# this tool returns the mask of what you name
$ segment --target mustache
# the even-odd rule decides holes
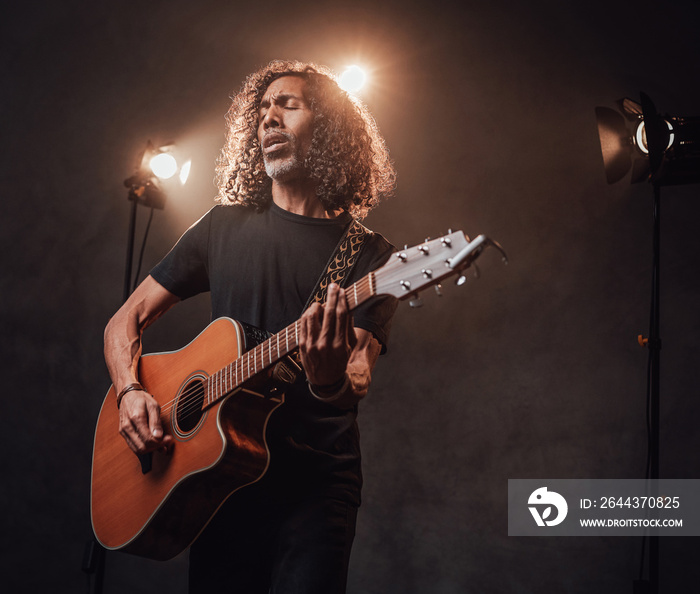
[[[296,140],[296,136],[293,133],[279,130],[270,130],[264,134],[261,144],[263,147],[266,146],[266,142],[269,137],[283,137],[285,140],[293,142]]]

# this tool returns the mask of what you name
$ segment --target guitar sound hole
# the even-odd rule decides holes
[[[196,428],[202,417],[203,413],[202,408],[204,400],[204,385],[202,381],[198,380],[189,383],[182,392],[178,400],[176,416],[178,428],[184,433],[188,433]]]

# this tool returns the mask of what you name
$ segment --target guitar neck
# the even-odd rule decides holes
[[[205,389],[205,400],[203,408],[210,406],[218,401],[265,369],[270,367],[297,348],[300,324],[299,319],[279,332],[245,353],[225,367],[207,378]],[[374,273],[370,273],[344,291],[349,310],[353,310],[366,301],[377,294],[375,284]]]

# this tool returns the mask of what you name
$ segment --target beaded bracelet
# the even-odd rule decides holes
[[[140,383],[136,382],[128,385],[124,388],[121,391],[118,395],[116,399],[117,408],[119,409],[122,400],[125,394],[131,391],[138,390],[143,390],[143,386]]]

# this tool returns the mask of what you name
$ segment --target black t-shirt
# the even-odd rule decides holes
[[[316,219],[290,213],[272,203],[263,213],[243,206],[216,206],[186,232],[170,252],[151,272],[154,279],[182,300],[207,290],[211,292],[212,318],[229,317],[271,332],[278,332],[299,318],[307,301],[350,220],[347,213],[335,219]],[[271,464],[268,474],[286,481],[303,482],[327,493],[358,503],[361,484],[359,437],[356,421],[357,409],[343,411],[314,399],[303,382],[288,390],[284,404],[272,414],[267,433],[271,454]],[[353,310],[353,322],[356,327],[370,331],[385,348],[396,303],[394,298],[377,296]],[[394,249],[380,234],[370,233],[353,269],[344,285],[348,286],[385,263]]]

